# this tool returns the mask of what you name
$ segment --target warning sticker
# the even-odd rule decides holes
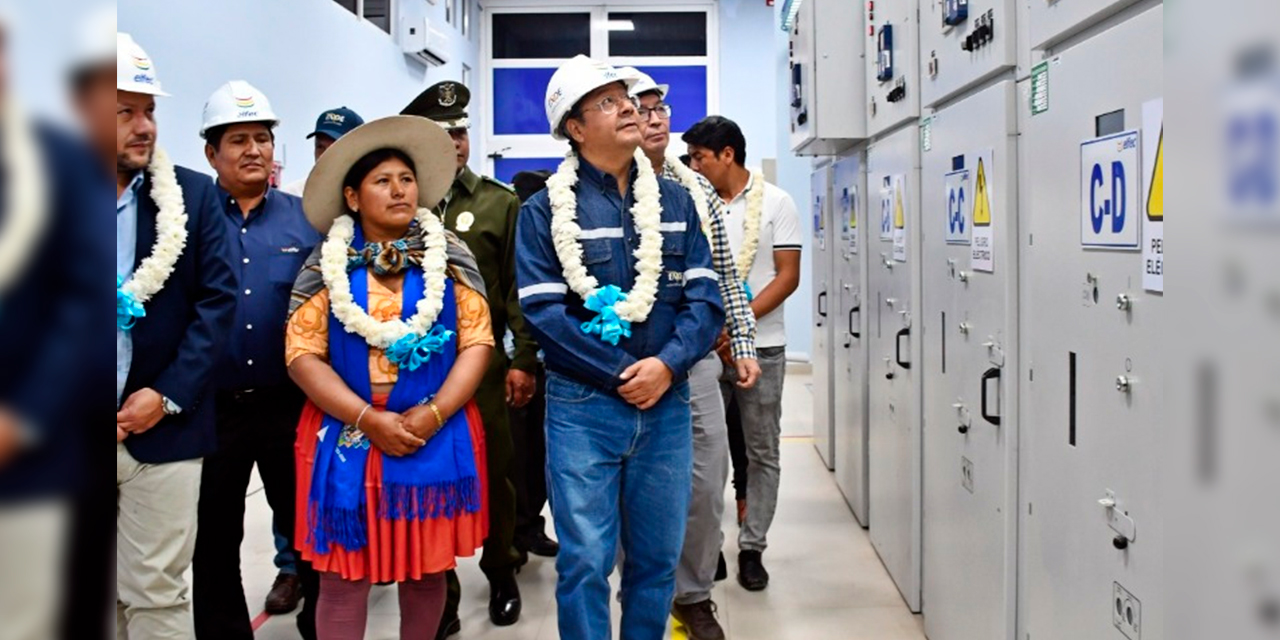
[[[979,154],[977,163],[972,218],[974,227],[971,248],[971,269],[977,272],[986,272],[991,274],[994,270],[995,252],[992,201],[992,191],[988,177],[988,170],[994,175],[994,165],[993,150],[988,149]]]
[[[841,198],[841,205],[843,216],[842,236],[849,251],[855,255],[858,251],[858,244],[859,232],[857,219],[858,215],[857,198],[858,192],[856,187],[843,187]]]
[[[907,262],[906,206],[904,202],[906,189],[905,176],[898,175],[893,177],[893,194],[894,198],[893,211],[893,259],[899,262]]]
[[[1145,174],[1145,214],[1143,224],[1143,286],[1146,291],[1163,292],[1163,116],[1163,99],[1143,104],[1143,167],[1151,167]]]
[[[880,241],[891,241],[893,237],[893,186],[892,177],[886,177],[884,180],[884,185],[881,189],[880,225]]]

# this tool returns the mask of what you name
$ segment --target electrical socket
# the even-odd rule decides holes
[[[1118,629],[1130,640],[1141,640],[1141,602],[1131,593],[1116,581],[1113,585],[1112,610],[1114,626]]]

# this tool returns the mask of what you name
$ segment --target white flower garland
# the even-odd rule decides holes
[[[425,278],[425,289],[423,297],[417,305],[415,314],[407,323],[399,318],[383,322],[374,319],[356,303],[352,294],[348,272],[348,248],[354,236],[355,220],[349,215],[340,216],[333,224],[322,246],[320,263],[323,279],[329,291],[331,311],[347,330],[363,337],[371,347],[385,350],[407,334],[426,335],[435,323],[443,307],[446,280],[447,258],[447,241],[442,221],[427,208],[419,208],[416,215],[425,243],[425,251],[422,266]]]
[[[665,169],[672,174],[691,195],[705,235],[709,238],[711,237],[710,214],[706,200],[708,195],[704,190],[699,179],[700,175],[687,166],[678,158],[668,155],[665,160]]]
[[[747,206],[744,222],[744,233],[742,246],[737,257],[737,269],[741,278],[747,280],[756,259],[759,246],[765,184],[763,177],[759,173],[751,172],[751,186],[746,194]]]
[[[640,238],[640,245],[633,255],[637,260],[635,285],[624,300],[613,307],[621,319],[634,323],[645,322],[656,299],[659,279],[662,271],[662,245],[660,192],[656,174],[649,160],[637,148],[636,157],[638,176],[634,187],[635,203],[631,210],[634,223]],[[600,288],[597,279],[589,274],[583,262],[583,252],[579,237],[582,231],[577,222],[577,201],[574,189],[578,179],[579,162],[575,153],[569,152],[555,174],[547,180],[548,195],[552,209],[551,232],[557,256],[560,260],[567,285],[583,300],[589,300]]]
[[[181,188],[178,183],[173,164],[163,149],[156,147],[147,170],[152,176],[151,196],[158,208],[156,220],[156,239],[151,251],[121,288],[122,292],[131,297],[138,303],[144,305],[164,287],[185,247],[188,236],[186,227],[188,219],[185,209]]]
[[[48,218],[46,208],[47,186],[42,179],[43,164],[30,124],[16,104],[10,100],[3,108],[4,145],[2,150],[5,167],[11,177],[5,205],[8,213],[6,222],[0,229],[0,293],[6,291],[27,265],[38,238],[44,230]]]

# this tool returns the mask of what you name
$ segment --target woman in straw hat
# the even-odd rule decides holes
[[[445,597],[444,571],[454,567],[456,556],[472,556],[487,535],[483,430],[473,399],[494,345],[485,291],[473,256],[430,211],[447,191],[454,175],[454,147],[448,135],[431,121],[415,117],[391,117],[363,125],[336,142],[319,160],[306,183],[303,206],[310,221],[326,238],[308,260],[295,283],[285,345],[290,375],[310,398],[297,429],[298,517],[296,539],[303,555],[322,574],[316,624],[320,640],[363,639],[371,584],[398,582],[402,638],[434,638]]]

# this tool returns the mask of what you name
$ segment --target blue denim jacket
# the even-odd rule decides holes
[[[676,182],[660,178],[663,236],[663,268],[657,299],[647,321],[632,326],[633,335],[614,346],[582,331],[581,325],[595,316],[567,286],[550,231],[551,209],[546,189],[530,198],[522,207],[517,228],[517,280],[522,311],[544,351],[547,369],[611,392],[623,383],[618,376],[637,360],[656,356],[670,368],[676,381],[686,378],[691,367],[711,351],[724,323],[725,315],[707,239],[702,234],[698,216],[688,192]],[[585,266],[602,287],[613,284],[627,292],[634,285],[636,261],[632,253],[640,246],[630,211],[635,199],[630,187],[625,199],[620,196],[616,180],[582,160],[576,190]],[[633,165],[631,186],[638,173]]]

